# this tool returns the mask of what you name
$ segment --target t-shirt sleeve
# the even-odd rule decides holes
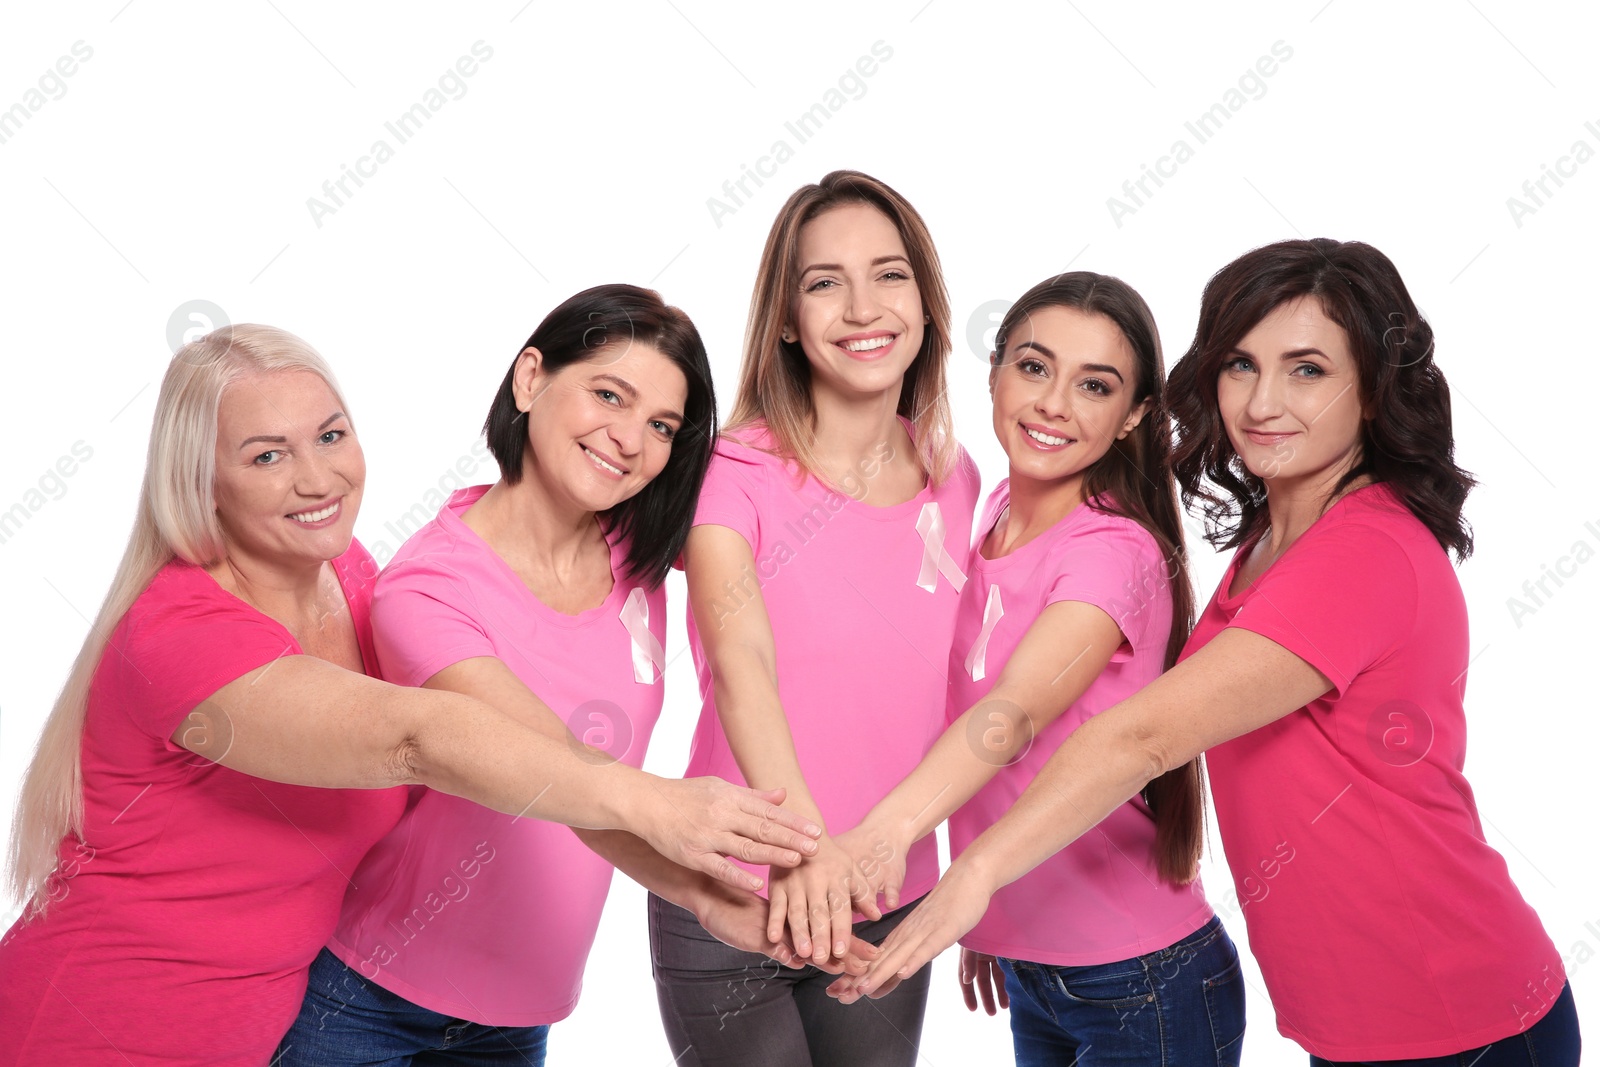
[[[95,682],[108,681],[138,728],[159,741],[167,742],[187,716],[226,684],[297,650],[292,638],[280,624],[219,588],[205,572],[162,572],[135,604],[102,655],[102,672]]]
[[[958,444],[957,453],[956,477],[960,478],[962,483],[962,498],[969,512],[974,511],[981,496],[982,477],[978,466],[966,449]]]
[[[1141,650],[1146,643],[1154,600],[1159,597],[1170,599],[1165,562],[1153,537],[1130,521],[1101,526],[1088,535],[1075,538],[1061,548],[1056,558],[1058,566],[1043,605],[1065,602],[1083,602],[1099,608],[1114,620],[1131,646]],[[1164,643],[1168,636],[1164,633],[1156,636]]]
[[[1346,523],[1332,529],[1307,533],[1316,540],[1292,548],[1255,583],[1244,603],[1228,624],[1268,638],[1312,665],[1330,681],[1340,697],[1355,678],[1406,640],[1415,626],[1418,584],[1412,563],[1401,545],[1385,531],[1364,523]]]
[[[731,456],[724,450],[732,447],[744,452],[752,451],[744,447],[720,444],[710,463],[698,501],[694,525],[717,525],[726,527],[741,534],[755,553],[760,544],[760,503],[764,495],[764,467],[758,463],[740,456]]]
[[[378,578],[372,597],[372,627],[380,677],[390,683],[418,688],[440,670],[466,659],[497,655],[487,627],[485,609],[479,603],[471,580],[446,559],[409,559],[391,565]]]

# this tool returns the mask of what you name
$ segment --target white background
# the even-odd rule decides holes
[[[792,7],[686,0],[589,6],[545,1],[336,9],[299,0],[212,5],[102,0],[11,9],[0,34],[0,108],[41,103],[0,145],[6,402],[0,508],[27,512],[0,544],[5,662],[0,675],[0,816],[8,821],[31,746],[121,554],[132,517],[172,313],[192,299],[303,335],[333,362],[353,405],[371,471],[357,534],[384,559],[399,543],[386,529],[468,452],[500,376],[539,318],[573,291],[609,280],[652,285],[696,319],[711,351],[726,412],[760,243],[787,192],[835,167],[860,168],[893,184],[925,214],[943,258],[956,315],[952,383],[958,430],[991,484],[1004,472],[968,322],[984,308],[1070,266],[1121,275],[1153,304],[1172,361],[1187,347],[1203,281],[1246,248],[1294,235],[1368,240],[1393,257],[1438,334],[1438,357],[1453,387],[1458,460],[1483,481],[1468,503],[1479,551],[1460,571],[1473,619],[1469,762],[1486,832],[1570,963],[1581,1012],[1600,1035],[1600,899],[1596,898],[1593,663],[1600,562],[1586,562],[1518,620],[1507,602],[1582,543],[1600,551],[1600,507],[1590,453],[1600,161],[1585,162],[1519,221],[1506,202],[1582,142],[1600,152],[1595,13],[1576,4],[1303,2],[1200,6],[927,2]],[[642,892],[620,878],[610,898],[579,1010],[552,1032],[552,1062],[669,1063],[650,984]],[[939,961],[923,1044],[925,1064],[1005,1061],[1010,1053],[1005,1023],[962,1011],[949,957]],[[678,657],[648,766],[679,773],[697,710],[690,658]],[[480,40],[494,51],[406,144],[385,130]],[[877,41],[892,52],[803,145],[783,125],[819,102]],[[1303,1053],[1280,1037],[1252,962],[1246,1064],[1304,1063]],[[1187,129],[1280,41],[1293,51],[1203,145]],[[1195,155],[1132,213],[1114,221],[1106,201],[1184,138]],[[306,202],[382,138],[395,155],[318,221]],[[794,155],[718,220],[706,202],[783,139]],[[1242,949],[1244,927],[1214,853],[1205,878]],[[80,40],[94,54],[38,98],[26,94]],[[1223,564],[1196,542],[1199,595],[1208,596]],[[93,455],[60,482],[45,476],[80,441]],[[681,583],[674,579],[671,654],[683,648]]]

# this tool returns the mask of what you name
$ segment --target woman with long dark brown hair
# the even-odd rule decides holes
[[[1079,837],[1154,778],[1205,751],[1218,824],[1280,1031],[1303,1046],[1318,1067],[1334,1063],[1575,1067],[1581,1055],[1577,1017],[1559,953],[1485,837],[1463,766],[1467,738],[1463,701],[1469,656],[1465,600],[1451,562],[1473,548],[1461,509],[1474,480],[1455,465],[1449,390],[1434,360],[1434,338],[1391,261],[1366,243],[1290,240],[1252,251],[1220,270],[1205,287],[1195,341],[1168,381],[1179,438],[1173,465],[1187,503],[1205,510],[1213,544],[1238,550],[1174,669],[1073,733],[1007,816],[974,842],[897,932],[862,981],[837,984],[844,997],[883,992],[976,924],[994,893]]]
[[[1155,319],[1135,289],[1119,279],[1080,270],[1049,279],[1030,289],[1008,310],[996,338],[990,374],[994,432],[1008,455],[1010,476],[991,493],[969,561],[948,669],[950,725],[918,768],[842,840],[858,855],[891,857],[868,867],[893,906],[904,866],[894,860],[948,817],[952,852],[958,856],[1010,809],[1062,742],[1097,714],[1144,687],[1175,661],[1188,635],[1193,609],[1175,484],[1169,469],[1170,427],[1163,401],[1164,370]],[[1008,1006],[1018,1065],[1067,1063],[1091,1047],[1108,1062],[1237,1065],[1244,1028],[1244,993],[1237,952],[1197,881],[1204,807],[1198,760],[1189,760],[1119,806],[1097,828],[996,893],[980,923],[962,939],[960,981],[968,1008]]]

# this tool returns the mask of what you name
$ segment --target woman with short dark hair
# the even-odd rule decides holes
[[[704,346],[692,321],[649,289],[612,284],[581,291],[551,311],[520,348],[491,404],[484,431],[502,476],[495,484],[461,489],[398,552],[375,583],[372,629],[381,672],[386,681],[476,697],[539,732],[567,742],[595,766],[640,765],[664,699],[665,574],[682,549],[716,433],[714,394]],[[744,915],[747,945],[760,946],[759,897],[728,901],[706,878],[664,860],[629,833],[572,831],[558,823],[511,819],[462,798],[424,790],[352,873],[338,925],[312,969],[301,1014],[281,1044],[279,1063],[293,1065],[543,1062],[549,1027],[573,1011],[611,880],[612,863],[694,912],[728,938],[729,915]]]

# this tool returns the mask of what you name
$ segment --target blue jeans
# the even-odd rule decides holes
[[[1569,983],[1547,1013],[1532,1027],[1520,1034],[1483,1046],[1444,1056],[1396,1060],[1335,1063],[1313,1055],[1310,1060],[1313,1067],[1579,1067],[1581,1051],[1579,1025],[1573,996]]]
[[[324,947],[311,966],[309,983],[299,1016],[281,1042],[271,1067],[443,1067],[447,1065],[493,1067],[543,1067],[549,1026],[495,1027],[454,1018],[421,1007],[360,976]]]
[[[1000,958],[1009,998],[1015,1057],[1018,1067],[1113,1067],[1238,1067],[1245,1027],[1245,992],[1236,949],[1216,916],[1202,928],[1166,949],[1120,962],[1089,966],[1057,966]]]

